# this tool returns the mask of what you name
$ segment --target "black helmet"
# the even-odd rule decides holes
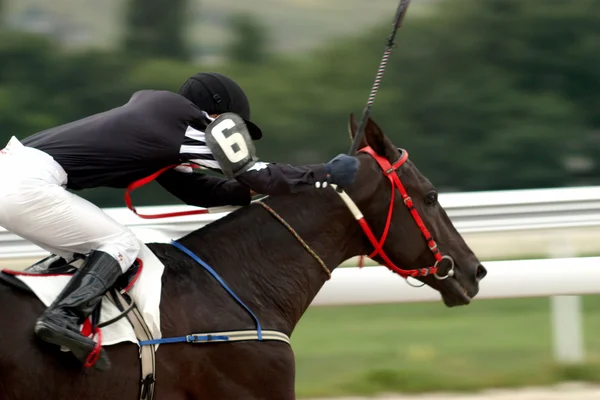
[[[250,134],[253,140],[259,140],[262,136],[262,131],[257,125],[250,121],[250,105],[246,95],[240,86],[230,78],[222,74],[213,72],[206,73],[198,73],[188,79],[179,90],[179,94],[183,96],[192,102],[199,108],[209,114],[221,114],[227,112],[231,112],[236,114],[243,118],[247,125]]]

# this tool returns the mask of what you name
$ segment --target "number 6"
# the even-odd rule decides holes
[[[235,163],[240,161],[249,156],[249,151],[245,140],[242,134],[238,132],[235,132],[227,137],[224,135],[223,131],[235,127],[236,125],[234,121],[230,119],[225,119],[216,125],[212,130],[212,135],[219,145],[230,162]],[[233,147],[237,145],[237,150]]]

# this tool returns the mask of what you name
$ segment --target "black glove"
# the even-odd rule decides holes
[[[355,176],[359,166],[359,162],[357,158],[343,154],[340,154],[328,162],[325,166],[330,176],[329,181],[330,183],[338,185],[340,187],[348,187],[354,183]]]

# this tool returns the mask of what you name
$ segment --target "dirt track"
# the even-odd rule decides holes
[[[547,388],[533,388],[509,390],[491,390],[475,394],[464,395],[446,394],[403,395],[384,395],[377,397],[355,397],[328,399],[310,399],[313,400],[600,400],[600,385],[574,384],[565,384]]]

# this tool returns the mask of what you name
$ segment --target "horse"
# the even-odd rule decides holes
[[[270,197],[257,204],[248,205],[180,238],[178,242],[208,263],[255,314],[265,328],[291,336],[297,324],[336,266],[355,256],[366,255],[404,277],[411,276],[438,291],[447,307],[468,305],[477,294],[486,270],[455,228],[437,198],[437,190],[407,157],[406,151],[395,147],[373,120],[369,118],[357,154],[360,164],[354,185],[347,188],[326,187],[295,194]],[[4,400],[73,398],[106,400],[139,398],[139,348],[134,343],[122,343],[105,348],[113,365],[107,372],[85,369],[70,355],[35,339],[32,327],[45,306],[33,296],[0,282],[0,398]],[[287,342],[262,340],[196,345],[187,343],[161,345],[156,354],[157,379],[154,396],[158,400],[219,399],[266,399],[295,400],[295,365],[293,349]],[[161,326],[164,338],[197,331],[255,329],[254,321],[195,260],[169,243],[149,243],[148,247],[166,266],[162,277]],[[353,139],[357,129],[355,118],[350,114],[349,131]]]

